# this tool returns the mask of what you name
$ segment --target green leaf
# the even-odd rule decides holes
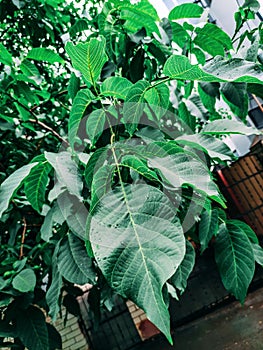
[[[31,170],[25,181],[25,193],[28,200],[34,209],[40,213],[41,213],[42,208],[45,201],[45,196],[47,185],[49,180],[48,176],[52,168],[50,164],[46,161],[41,163],[40,163],[33,168]]]
[[[0,62],[6,65],[11,66],[12,66],[12,56],[1,42],[0,44]]]
[[[174,209],[166,196],[160,191],[154,187],[142,185],[135,186],[127,185],[122,185],[104,196],[99,204],[95,209],[94,215],[91,219],[90,230],[90,239],[96,260],[105,277],[112,288],[123,297],[130,299],[146,312],[147,316],[166,336],[171,343],[172,340],[170,334],[169,314],[166,303],[163,298],[162,289],[167,280],[173,275],[183,259],[185,251],[185,241],[181,226],[178,221],[174,221]]]
[[[93,153],[86,166],[84,176],[89,189],[91,189],[91,187],[94,175],[103,165],[108,156],[108,149],[105,147],[101,147]]]
[[[53,350],[62,349],[62,341],[61,336],[54,326],[48,323],[46,323],[48,331],[49,345],[49,350]]]
[[[256,262],[263,267],[263,251],[262,247],[258,244],[254,243],[252,243],[253,252],[254,256]]]
[[[77,165],[69,152],[63,152],[57,153],[45,152],[45,157],[50,164],[51,164],[55,171],[57,176],[56,180],[69,191],[69,193],[81,198],[81,193],[83,185],[81,178],[79,174]]]
[[[207,248],[209,243],[212,238],[212,237],[216,235],[218,231],[218,213],[217,208],[215,208],[209,211],[204,211],[201,216],[200,218],[199,227],[198,231],[201,248],[201,253],[203,253]]]
[[[245,232],[233,223],[229,222],[225,226],[225,224],[220,225],[218,234],[216,238],[215,247],[215,258],[218,266],[222,281],[226,289],[233,294],[242,303],[244,302],[248,287],[253,277],[255,268],[255,264],[253,252],[251,244]]]
[[[186,18],[200,18],[204,11],[202,7],[196,4],[188,3],[184,3],[186,4],[182,4],[173,8],[169,14],[168,19],[171,20],[176,20]]]
[[[148,167],[146,163],[137,157],[133,155],[127,155],[123,157],[120,163],[121,166],[125,166],[130,168],[131,169],[132,169],[144,177],[150,180],[150,181],[159,182],[159,179],[155,172]]]
[[[38,83],[40,83],[42,80],[40,76],[40,73],[38,69],[30,60],[26,59],[24,59],[21,63],[20,68],[24,75],[25,75],[30,78],[31,78],[37,82]]]
[[[207,64],[206,64],[202,70],[198,65],[192,65],[187,57],[178,55],[171,55],[166,62],[163,70],[164,74],[173,79],[190,80],[194,80],[208,82],[246,82],[250,83],[263,84],[263,73],[259,65],[237,58],[233,58],[229,60],[226,60],[221,57],[217,57]]]
[[[132,84],[128,79],[121,77],[110,77],[103,81],[103,82],[101,86],[101,93],[105,96],[113,96],[113,97],[125,100],[127,96],[128,90],[131,88]]]
[[[184,292],[187,286],[187,281],[194,267],[195,261],[195,251],[193,245],[188,241],[186,241],[186,252],[183,260],[179,266],[177,270],[171,279],[171,284],[179,290],[181,294]]]
[[[1,185],[0,190],[0,218],[5,211],[8,207],[10,202],[16,191],[21,185],[23,181],[28,175],[33,167],[37,165],[37,163],[33,163],[26,165],[12,173]]]
[[[106,113],[104,109],[96,109],[98,110],[94,110],[90,115],[89,113],[86,124],[86,128],[87,134],[91,142],[91,146],[93,147],[103,132],[106,119]]]
[[[159,169],[164,176],[167,181],[175,188],[179,188],[184,185],[189,185],[208,194],[210,196],[218,196],[218,191],[217,187],[212,180],[208,169],[204,163],[195,158],[191,155],[185,152],[175,154],[162,158],[156,157],[148,160],[148,164],[153,168]]]
[[[248,113],[248,101],[247,84],[245,83],[225,83],[221,85],[221,87],[220,92],[224,99],[231,109],[232,112],[240,118],[245,119]]]
[[[30,350],[49,350],[48,333],[44,315],[40,308],[32,306],[29,306],[29,308],[25,310],[18,312],[16,316],[17,325],[17,329],[18,335],[24,345]]]
[[[196,126],[196,117],[195,117],[191,114],[187,108],[186,104],[184,102],[180,102],[178,106],[178,113],[179,117],[184,123],[185,124],[194,132],[195,132]]]
[[[173,40],[179,47],[184,48],[188,46],[191,41],[191,38],[187,31],[178,23],[176,22],[171,22],[172,33],[173,35]]]
[[[16,289],[23,293],[24,293],[35,290],[34,289],[36,284],[36,277],[34,271],[31,269],[28,268],[23,270],[20,273],[15,276],[12,282],[12,286]]]
[[[251,243],[255,244],[259,244],[259,242],[258,238],[256,234],[250,226],[244,222],[239,220],[230,220],[227,222],[229,222],[240,228],[247,236]]]
[[[145,92],[144,97],[150,108],[153,109],[154,112],[157,116],[159,121],[163,115],[167,112],[167,109],[169,105],[170,92],[168,86],[164,84],[160,85],[154,86],[149,89]]]
[[[129,4],[128,2],[124,3],[119,3],[121,4],[119,7],[121,11],[120,16],[121,19],[126,20],[124,26],[127,30],[132,32],[133,34],[143,27],[147,30],[147,35],[151,36],[153,32],[159,34],[159,29],[155,22],[159,20],[159,18],[156,10],[153,6],[148,0],[142,0],[134,4]]]
[[[62,277],[58,269],[57,261],[57,257],[59,246],[59,244],[57,244],[54,251],[52,259],[52,275],[51,284],[48,290],[47,289],[46,298],[47,304],[49,308],[49,314],[53,321],[55,321],[58,313],[59,313],[60,307],[59,302],[62,285]]]
[[[85,80],[89,83],[94,86],[100,76],[103,67],[107,60],[107,56],[105,50],[106,41],[103,37],[99,39],[93,38],[87,43],[80,43],[74,46],[70,41],[66,45],[66,50],[71,59],[73,67],[78,70],[82,73]]]
[[[88,30],[90,26],[89,21],[85,18],[81,18],[77,20],[76,21],[69,29],[69,33],[71,37],[72,38],[76,36],[76,34],[77,34],[85,30]]]
[[[202,150],[203,152],[207,154],[212,158],[218,161],[224,161],[233,159],[233,153],[230,149],[224,142],[219,139],[215,138],[214,136],[198,134],[192,135],[184,135],[177,138],[174,140],[180,145],[184,145],[198,149]]]
[[[69,140],[70,143],[73,147],[76,140],[76,137],[79,131],[79,128],[81,120],[87,108],[93,100],[97,99],[96,98],[89,89],[85,89],[78,92],[74,100],[73,105],[71,110],[68,124]]]
[[[124,122],[129,125],[126,125],[126,128],[130,134],[131,135],[133,134],[136,129],[144,110],[145,102],[144,94],[150,86],[150,85],[147,81],[141,80],[137,82],[129,89],[126,100],[124,104],[123,111],[123,116]]]
[[[213,135],[224,135],[233,134],[252,135],[258,135],[262,133],[257,129],[253,127],[249,127],[247,126],[243,123],[236,120],[222,119],[218,120],[215,120],[205,125],[203,129],[201,131],[202,134]]]
[[[219,55],[224,56],[225,52],[225,50],[230,50],[234,47],[232,47],[232,42],[230,38],[224,31],[214,24],[210,23],[206,23],[203,28],[196,30],[197,31],[197,35],[194,40],[194,43],[204,50],[206,52],[212,55],[213,56]]]
[[[56,54],[53,50],[45,48],[32,48],[28,53],[26,57],[28,59],[32,59],[38,61],[45,61],[52,64],[56,62],[61,63],[61,64],[65,62],[64,61],[57,53]]]
[[[60,273],[64,278],[70,282],[82,285],[88,283],[95,283],[95,273],[92,266],[92,262],[87,253],[84,243],[78,238],[72,234],[68,234],[67,236],[63,238],[60,244],[57,260],[58,262],[58,269]]]
[[[101,166],[95,174],[94,174],[92,182],[91,191],[91,201],[90,210],[92,214],[94,208],[96,205],[100,200],[111,188],[112,181],[115,167],[111,165],[107,164]]]
[[[80,79],[77,77],[76,77],[75,73],[72,73],[69,80],[68,91],[69,95],[72,100],[73,101],[79,90],[80,86]]]

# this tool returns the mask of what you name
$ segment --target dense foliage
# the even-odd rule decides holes
[[[73,314],[79,313],[75,297],[82,292],[76,285],[91,284],[91,308],[99,318],[99,307],[110,307],[114,292],[134,301],[171,342],[169,315],[169,293],[176,297],[184,291],[195,262],[195,253],[203,253],[212,240],[217,264],[225,288],[243,302],[254,273],[255,261],[262,263],[262,250],[252,229],[240,221],[227,219],[225,201],[214,180],[213,171],[217,165],[228,165],[235,157],[224,141],[225,136],[233,134],[257,134],[257,130],[245,125],[248,107],[248,92],[263,97],[261,53],[263,46],[262,27],[243,30],[244,24],[254,17],[259,7],[256,0],[247,0],[235,15],[236,30],[232,39],[216,25],[208,22],[202,7],[189,3],[175,7],[166,19],[160,20],[156,11],[147,0],[131,4],[128,0],[90,1],[83,11],[76,9],[77,2],[65,4],[63,0],[1,0],[0,5],[0,68],[0,142],[1,146],[0,165],[1,271],[0,282],[0,343],[17,349],[44,350],[61,348],[61,339],[53,326],[45,321],[48,314],[54,321],[63,303]],[[229,106],[228,112],[217,107],[221,99]]]

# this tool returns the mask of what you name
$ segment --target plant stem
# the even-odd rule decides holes
[[[23,249],[25,240],[25,236],[27,227],[27,223],[25,217],[23,217],[23,229],[21,239],[21,243],[20,250],[19,259],[21,260],[24,254]]]

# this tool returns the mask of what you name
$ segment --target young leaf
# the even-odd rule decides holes
[[[82,73],[85,80],[89,83],[94,86],[98,79],[101,73],[103,67],[107,60],[107,56],[105,50],[106,41],[105,38],[100,38],[101,40],[96,38],[92,38],[88,43],[80,43],[74,46],[70,41],[66,45],[66,50],[71,59],[73,67],[78,70]]]
[[[45,61],[52,64],[56,62],[60,63],[64,63],[64,60],[56,53],[53,50],[45,48],[32,48],[28,53],[26,57],[27,59],[31,59],[39,61]]]
[[[79,91],[74,99],[73,105],[71,110],[68,124],[69,140],[70,143],[73,147],[77,135],[79,130],[79,126],[82,118],[87,108],[92,101],[96,99],[96,98],[89,89],[86,89]]]
[[[72,100],[73,101],[79,90],[80,86],[80,78],[75,75],[75,73],[72,73],[69,80],[68,91],[69,95]]]
[[[184,102],[180,102],[178,106],[178,114],[180,119],[194,132],[195,132],[196,124],[196,117],[195,117],[191,114],[187,108],[185,103]]]
[[[216,238],[215,247],[215,257],[217,265],[218,266],[222,281],[226,289],[234,295],[242,303],[244,302],[248,287],[253,277],[255,268],[255,262],[252,247],[246,234],[241,228],[230,222],[225,223],[220,225],[218,234]]]
[[[142,185],[135,186],[127,185],[122,185],[104,196],[96,208],[90,224],[90,239],[96,260],[105,277],[112,288],[124,297],[132,300],[146,312],[147,316],[165,335],[171,343],[168,308],[163,298],[162,289],[167,280],[173,275],[183,259],[185,251],[185,241],[181,226],[178,222],[172,221],[174,217],[174,211],[168,198],[160,191],[154,187]]]
[[[188,3],[184,3],[186,4],[182,4],[173,8],[169,14],[168,19],[171,20],[176,20],[186,18],[200,18],[204,11],[202,7],[196,4]]]
[[[128,79],[121,77],[110,77],[103,81],[103,82],[101,86],[101,93],[105,96],[113,96],[113,97],[125,100],[127,96],[127,94],[132,85],[132,84]]]
[[[211,212],[205,211],[203,212],[200,218],[199,227],[199,231],[198,229],[199,234],[199,238],[201,247],[201,253],[203,253],[205,249],[207,249],[209,243],[212,237],[217,234],[218,230],[218,212],[216,208],[213,209],[209,211]]]
[[[17,324],[17,328],[18,336],[21,340],[24,345],[30,350],[36,350],[34,349],[43,350],[49,350],[48,333],[44,315],[40,308],[34,306],[30,306],[25,310],[17,312],[16,318]]]
[[[104,127],[106,119],[106,114],[104,109],[98,109],[96,110],[95,110],[88,116],[86,124],[86,128],[87,134],[91,142],[91,146],[93,147],[94,146],[104,130]]]
[[[167,109],[169,105],[169,101],[170,93],[168,86],[164,84],[154,86],[145,92],[144,97],[145,99],[148,103],[150,108],[153,109],[158,118],[159,121],[163,115],[167,112]]]
[[[91,189],[91,187],[94,175],[103,165],[105,161],[108,157],[108,151],[110,150],[105,147],[102,147],[98,149],[93,153],[86,166],[84,175],[88,188]]]
[[[24,59],[21,63],[20,68],[24,75],[28,76],[28,77],[37,79],[41,79],[40,77],[40,73],[38,69],[35,64],[33,64],[30,60],[26,59]]]
[[[178,289],[179,289],[181,295],[184,292],[187,286],[187,281],[194,267],[195,259],[195,251],[193,245],[188,241],[186,241],[186,252],[183,260],[179,266],[177,270],[171,279],[171,284]]]
[[[1,184],[0,191],[0,218],[5,211],[8,207],[9,203],[13,196],[15,192],[21,185],[23,181],[28,175],[33,167],[37,165],[37,163],[31,163],[29,164],[24,166],[13,173]]]
[[[12,282],[12,286],[17,290],[23,293],[24,293],[35,290],[34,289],[36,284],[36,278],[35,274],[33,270],[29,268],[22,270],[20,273],[15,276]]]
[[[176,22],[171,22],[172,33],[173,35],[173,40],[179,47],[184,48],[188,46],[191,41],[191,38],[187,31],[179,24]]]
[[[201,134],[212,135],[224,135],[233,134],[252,135],[258,135],[262,133],[257,129],[253,127],[249,127],[245,125],[243,123],[236,120],[222,119],[218,120],[215,120],[205,125],[203,129],[201,130]]]
[[[30,172],[25,181],[25,193],[28,200],[34,209],[40,213],[41,213],[43,205],[45,201],[45,197],[46,189],[48,182],[49,178],[48,176],[52,168],[50,164],[46,161],[36,165]]]
[[[64,186],[68,190],[70,194],[77,196],[79,198],[81,198],[81,193],[83,185],[79,174],[77,164],[73,160],[69,152],[63,152],[57,153],[45,152],[45,157],[50,164],[51,164],[55,171],[57,176],[56,180]]]
[[[60,243],[57,259],[58,265],[58,269],[61,275],[70,282],[75,283],[82,285],[88,283],[95,283],[95,273],[92,266],[92,262],[87,253],[84,243],[79,238],[69,233],[66,237],[64,237]]]

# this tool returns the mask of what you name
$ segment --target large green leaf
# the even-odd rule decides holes
[[[228,50],[232,49],[232,42],[229,36],[221,29],[214,24],[210,23],[206,23],[203,28],[199,29],[196,29],[197,35],[194,40],[194,43],[200,47],[205,51],[213,56],[219,55],[224,56],[225,54],[225,49]]]
[[[48,182],[49,178],[48,176],[52,168],[50,164],[46,161],[40,163],[33,168],[31,170],[25,181],[25,193],[28,200],[34,209],[40,213],[41,213],[42,208],[45,201],[45,195]]]
[[[184,4],[182,4],[173,8],[169,14],[168,18],[170,19],[168,20],[176,20],[186,18],[200,18],[204,11],[202,7],[196,4],[188,3]]]
[[[124,26],[130,31],[134,33],[143,27],[146,29],[148,35],[151,36],[153,32],[160,34],[159,33],[159,29],[155,22],[159,20],[159,18],[156,10],[148,0],[142,0],[134,4],[130,4],[127,2],[121,3],[120,10],[121,8],[120,18],[126,20]]]
[[[247,84],[245,83],[224,83],[221,87],[220,91],[225,101],[230,107],[233,113],[239,117],[245,119],[248,113],[248,101]]]
[[[177,44],[182,48],[187,47],[187,45],[191,42],[191,38],[187,31],[179,24],[176,22],[171,22],[171,25],[173,37],[173,41]]]
[[[189,185],[208,194],[210,196],[218,196],[218,191],[217,187],[213,182],[209,171],[205,164],[186,152],[182,152],[161,158],[159,157],[155,157],[149,160],[148,163],[153,168],[159,169],[164,176],[167,181],[175,188],[179,188],[184,185]]]
[[[56,53],[53,50],[41,47],[42,48],[34,48],[29,51],[26,57],[28,59],[32,59],[38,61],[45,61],[52,64],[56,62],[60,63],[64,63],[64,60]]]
[[[98,109],[96,110],[95,110],[88,116],[86,124],[86,128],[87,134],[91,142],[91,146],[93,147],[94,146],[104,130],[104,127],[106,119],[106,111],[103,109]]]
[[[71,59],[73,67],[81,72],[86,81],[92,85],[94,85],[98,79],[101,73],[103,66],[107,60],[107,56],[105,52],[105,48],[106,42],[105,38],[100,38],[100,40],[96,38],[92,38],[88,43],[80,43],[74,46],[70,41],[66,45],[66,50]]]
[[[195,132],[196,126],[196,117],[191,114],[188,109],[185,103],[184,102],[180,102],[178,106],[178,115],[181,121],[182,119],[183,123],[183,126],[187,126],[188,127],[194,132]]]
[[[127,96],[128,90],[131,88],[132,84],[128,79],[121,77],[109,77],[102,83],[101,88],[101,93],[105,96],[112,96],[121,99],[125,100]]]
[[[144,110],[145,104],[145,100],[144,95],[150,86],[150,85],[147,81],[141,80],[140,80],[131,87],[128,92],[126,100],[124,104],[123,112],[123,116],[124,122],[128,124],[126,127],[131,135],[133,134],[136,129]]]
[[[70,33],[71,38],[77,36],[75,35],[85,30],[88,30],[90,26],[89,21],[85,18],[80,18],[71,26],[69,30],[69,35]]]
[[[6,65],[11,66],[12,66],[12,56],[1,42],[0,44],[0,62]]]
[[[211,158],[216,159],[219,161],[225,160],[229,160],[233,159],[233,153],[230,149],[224,142],[219,139],[215,138],[214,136],[199,134],[195,134],[193,135],[184,135],[177,138],[174,140],[180,145],[184,145],[198,149],[202,150],[203,152],[208,154]]]
[[[167,280],[173,275],[183,259],[185,251],[185,241],[181,226],[174,218],[174,209],[166,196],[160,191],[154,187],[142,185],[123,185],[106,194],[96,208],[90,224],[90,239],[96,260],[105,277],[112,288],[124,297],[131,299],[146,312],[147,316],[166,336],[171,343],[169,319],[169,314],[166,303],[163,298],[162,289]]]
[[[51,164],[54,169],[56,173],[56,180],[63,186],[67,189],[69,193],[78,197],[81,198],[81,193],[83,185],[82,181],[79,174],[77,165],[69,152],[63,152],[57,153],[45,152],[45,157],[50,164]]]
[[[48,333],[44,315],[40,308],[32,306],[28,306],[30,307],[25,310],[18,310],[16,317],[17,325],[17,329],[18,335],[22,342],[27,348],[29,350],[49,350]]]
[[[28,175],[30,171],[37,163],[32,163],[27,165],[26,165],[17,170],[13,173],[1,184],[0,191],[0,218],[7,208],[8,208],[10,200],[11,200],[15,192],[21,185],[23,181]]]
[[[226,60],[218,56],[202,68],[197,65],[192,65],[187,57],[178,55],[171,55],[166,62],[164,68],[164,74],[173,79],[190,80],[194,80],[208,82],[245,82],[250,83],[263,84],[263,73],[261,70],[260,66],[254,63],[237,58]]]
[[[71,234],[69,234],[61,241],[58,253],[57,262],[58,260],[58,269],[61,275],[70,282],[75,283],[82,285],[88,283],[95,283],[95,273],[93,268],[91,259],[88,256],[84,243],[78,238]]]
[[[201,248],[201,253],[203,253],[206,248],[207,248],[210,241],[213,236],[217,234],[218,230],[218,213],[217,208],[215,208],[209,211],[204,211],[201,216],[200,218],[199,227],[198,231]]]
[[[81,120],[82,119],[87,108],[92,101],[96,99],[96,98],[89,89],[86,89],[79,91],[74,99],[73,105],[71,110],[68,124],[69,140],[70,143],[73,147],[77,135],[78,133]]]
[[[193,269],[195,261],[195,251],[193,245],[188,241],[186,241],[186,252],[183,260],[179,266],[177,270],[171,279],[171,284],[179,290],[181,294],[184,292],[187,286],[187,281]]]
[[[13,287],[21,292],[25,293],[34,290],[36,283],[36,276],[33,270],[29,268],[25,269],[20,272],[14,278],[12,282],[12,285]]]
[[[223,135],[234,134],[253,135],[253,134],[258,135],[262,133],[257,129],[252,127],[250,127],[246,126],[245,124],[236,120],[222,119],[218,120],[215,120],[205,125],[203,129],[201,131],[202,134],[213,135]]]
[[[255,268],[255,262],[251,244],[245,232],[233,222],[230,221],[225,224],[220,225],[218,234],[216,238],[215,247],[215,258],[218,266],[222,281],[226,289],[234,295],[239,300],[243,303],[245,299],[248,287],[253,277]]]
[[[35,64],[33,64],[30,60],[26,59],[24,59],[21,63],[20,68],[23,73],[23,74],[39,83],[40,82],[41,82],[40,72],[39,71]]]

